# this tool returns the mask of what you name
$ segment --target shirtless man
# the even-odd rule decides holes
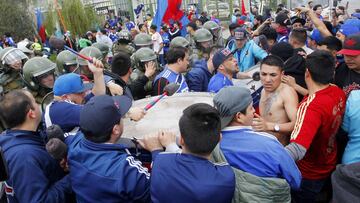
[[[260,115],[256,114],[252,126],[255,131],[266,131],[276,136],[283,145],[287,145],[290,139],[290,135],[294,127],[298,103],[298,97],[296,91],[291,87],[281,82],[281,79],[284,74],[283,67],[284,66],[283,62],[279,57],[272,55],[265,57],[261,63],[260,70],[260,76],[263,88],[261,95],[259,110],[260,110]]]

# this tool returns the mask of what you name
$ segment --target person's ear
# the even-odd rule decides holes
[[[34,109],[30,108],[30,109],[27,114],[27,118],[28,117],[32,119],[38,118],[37,117],[37,116]]]
[[[117,136],[119,136],[121,132],[120,126],[121,125],[117,124],[113,126],[112,133],[113,134]]]
[[[182,135],[180,135],[180,139],[179,142],[180,146],[184,146],[185,144],[185,142]]]
[[[234,120],[238,123],[245,123],[245,115],[240,112],[237,112],[236,115],[235,115],[233,120]]]

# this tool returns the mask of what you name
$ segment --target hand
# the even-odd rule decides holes
[[[265,24],[271,24],[271,18],[269,18],[265,20],[264,23]]]
[[[159,136],[159,140],[162,146],[166,148],[168,146],[173,143],[176,143],[176,137],[175,133],[174,133],[170,131],[160,131]]]
[[[112,96],[121,95],[123,95],[123,88],[119,85],[113,82],[109,82],[108,84],[107,82],[107,87],[108,87]]]
[[[103,71],[104,67],[102,62],[94,57],[92,60],[93,60],[93,63],[91,63],[88,61],[87,61],[89,69],[93,74],[96,74],[103,73]]]
[[[284,75],[281,80],[282,80],[282,82],[294,88],[296,84],[295,78],[289,75]]]
[[[142,147],[143,148],[151,152],[157,150],[163,150],[163,148],[159,140],[159,138],[160,132],[157,132],[157,133],[145,135],[143,139],[139,139],[137,140],[138,142]]]
[[[306,52],[302,51],[298,51],[298,53],[297,54],[301,56],[305,59],[307,58],[307,56]]]
[[[145,75],[148,79],[149,78],[155,74],[156,70],[156,63],[154,61],[150,61],[150,62],[145,63]]]
[[[306,13],[310,11],[310,9],[308,8],[302,7],[298,7],[294,9],[298,11],[301,13]]]
[[[255,131],[260,131],[264,132],[265,131],[269,131],[268,124],[261,116],[256,113],[253,115],[255,116],[253,120],[252,127],[254,130]]]
[[[128,118],[129,116],[131,120],[138,121],[142,119],[146,113],[145,110],[139,107],[132,107],[128,112]]]

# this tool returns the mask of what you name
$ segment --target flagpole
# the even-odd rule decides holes
[[[60,22],[62,25],[64,29],[64,33],[68,32],[67,31],[64,21],[62,14],[61,14],[57,0],[54,0],[54,2],[55,8],[59,17],[60,21]],[[66,37],[67,40],[70,46],[70,48],[74,48],[72,46],[71,39],[70,41],[69,37]]]

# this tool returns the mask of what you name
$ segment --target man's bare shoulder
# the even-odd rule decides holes
[[[284,100],[293,99],[295,98],[298,99],[298,96],[295,89],[290,86],[286,84],[282,83],[279,87],[278,89],[279,93]]]

